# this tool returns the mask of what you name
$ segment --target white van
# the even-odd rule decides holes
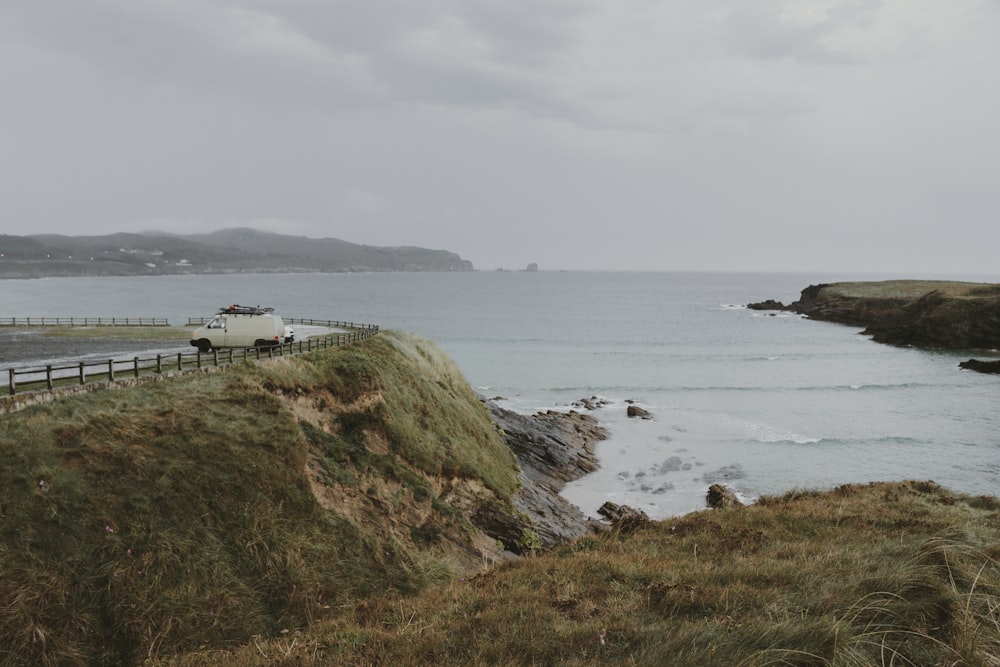
[[[190,344],[203,352],[221,348],[245,348],[278,346],[286,342],[287,329],[281,317],[273,314],[273,308],[252,307],[233,305],[221,309],[211,321],[192,332]]]

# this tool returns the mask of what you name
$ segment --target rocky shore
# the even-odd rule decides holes
[[[758,310],[778,310],[794,312],[813,319],[863,327],[862,333],[881,343],[930,349],[969,350],[1000,350],[1000,284],[902,280],[896,281],[841,283],[812,285],[802,290],[799,300],[787,305],[771,300],[748,304],[748,308]],[[975,370],[985,370],[976,363],[963,366]]]
[[[515,510],[531,518],[543,548],[550,548],[600,529],[601,525],[583,514],[581,510],[558,495],[565,484],[597,469],[598,463],[594,451],[596,443],[607,438],[609,434],[593,417],[573,411],[567,412],[550,411],[528,416],[507,410],[490,401],[485,402],[505,441],[514,453],[520,466],[521,489],[513,498]],[[485,532],[502,536],[505,542],[514,543],[520,538],[521,524],[515,517],[494,516],[477,518],[477,525],[492,522],[508,522],[510,525],[488,525]]]

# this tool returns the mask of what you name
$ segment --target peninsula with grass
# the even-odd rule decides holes
[[[431,342],[410,334],[386,331],[369,340],[306,354],[185,374],[152,383],[65,396],[0,418],[0,665],[143,665],[148,667],[386,665],[640,664],[993,665],[1000,661],[1000,499],[962,495],[926,481],[856,485],[824,490],[800,490],[657,522],[635,512],[599,525],[557,496],[562,483],[596,467],[593,447],[607,433],[588,415],[569,412],[512,415],[474,393],[453,362]]]
[[[874,341],[894,345],[931,349],[1000,351],[1000,284],[942,281],[910,280],[892,280],[869,282],[847,282],[813,285],[803,289],[798,300],[788,305],[772,300],[749,304],[750,309],[791,311],[815,319],[863,327],[863,334],[871,336]],[[971,360],[962,366],[985,372],[1000,372],[1000,361]]]

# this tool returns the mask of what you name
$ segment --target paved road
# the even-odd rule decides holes
[[[45,335],[43,329],[19,327],[0,327],[0,369],[31,367],[76,360],[115,359],[162,354],[188,353],[193,351],[186,338],[178,340],[175,334],[162,340],[146,339],[108,338],[97,335],[90,337],[68,337]],[[337,330],[318,326],[294,325],[296,341]]]

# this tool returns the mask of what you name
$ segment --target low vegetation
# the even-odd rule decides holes
[[[887,280],[883,281],[834,283],[824,286],[824,290],[831,296],[837,296],[849,298],[900,299],[906,300],[917,299],[932,292],[938,292],[948,297],[961,298],[993,297],[1000,296],[1000,285],[957,281],[907,280]]]
[[[402,335],[384,334],[375,340],[266,364],[244,364],[228,372],[187,376],[152,385],[67,398],[0,418],[0,659],[3,665],[130,665],[155,655],[242,643],[307,626],[373,595],[410,594],[452,576],[478,554],[483,540],[467,517],[465,505],[507,507],[516,484],[516,466],[479,399],[428,342]],[[476,492],[459,493],[464,483]]]
[[[505,564],[479,576],[455,580],[412,597],[375,596],[297,633],[227,651],[205,651],[155,662],[159,667],[373,665],[832,665],[849,666],[1000,665],[1000,500],[959,496],[931,483],[896,483],[843,487],[826,493],[794,492],[741,509],[701,512],[625,532],[617,531],[583,539],[542,556]]]
[[[1000,656],[1000,500],[957,495],[928,482],[849,486],[827,492],[794,492],[741,509],[704,512],[580,539],[554,551],[513,561],[499,559],[500,547],[477,527],[477,515],[512,511],[510,497],[518,488],[516,464],[482,405],[452,363],[432,343],[392,331],[363,343],[139,387],[66,398],[0,418],[0,665],[292,666],[396,664],[999,665]]]

